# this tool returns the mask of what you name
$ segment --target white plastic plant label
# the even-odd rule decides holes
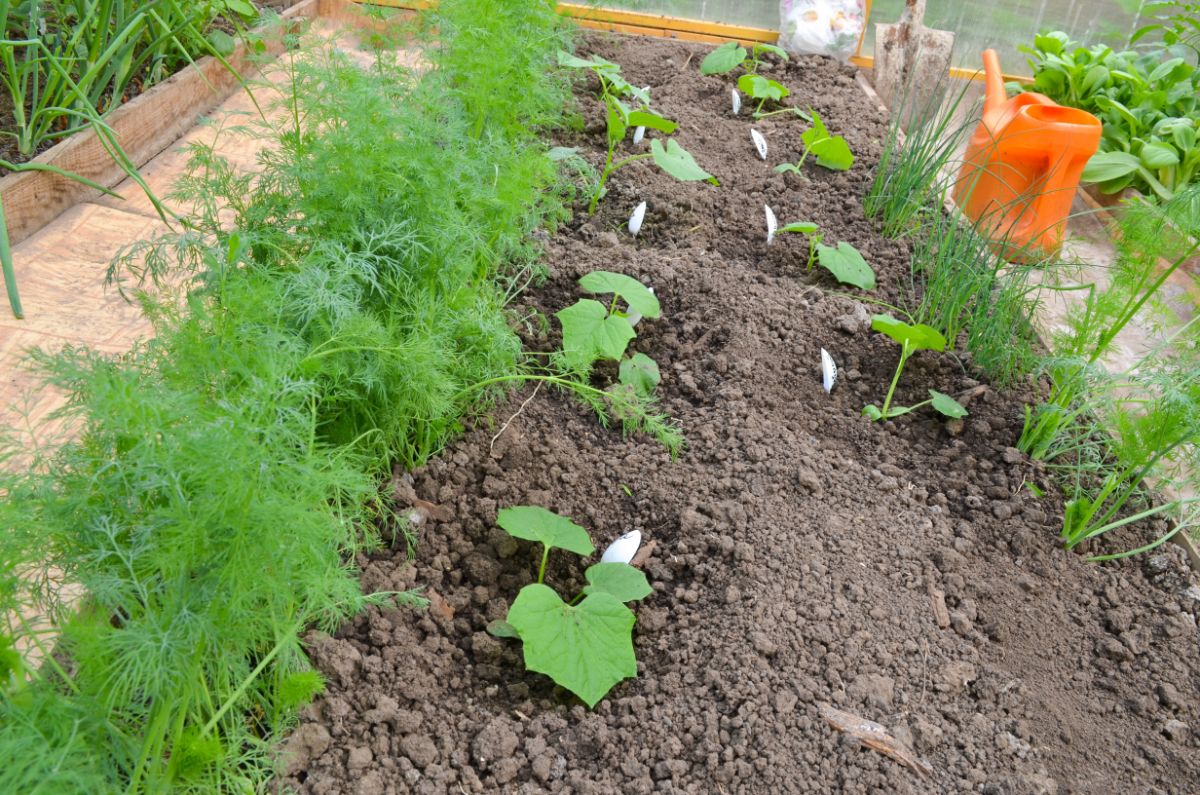
[[[757,129],[751,129],[751,138],[761,159],[765,161],[767,159],[768,151],[768,145],[764,136]]]
[[[629,232],[632,236],[636,237],[639,233],[642,226],[647,208],[647,202],[643,201],[637,205],[632,213],[627,226]]]
[[[768,205],[764,205],[767,231],[767,245],[772,245],[777,231],[777,219],[775,214],[772,209]]]
[[[735,116],[740,114],[742,101],[740,92],[736,88],[732,90],[732,112]]]
[[[837,367],[831,355],[822,347],[820,351],[823,386],[824,390],[827,394],[831,392],[836,382],[837,374]]]
[[[846,62],[855,52],[865,23],[865,0],[780,0],[780,29],[779,46],[792,53],[826,55]]]
[[[619,537],[604,551],[600,562],[609,563],[613,562],[622,563],[629,563],[635,556],[641,544],[641,531],[634,530]]]
[[[626,315],[626,319],[630,324],[632,326],[636,327],[643,317],[641,314],[631,309]],[[649,292],[653,295],[655,291],[653,287],[649,287]]]

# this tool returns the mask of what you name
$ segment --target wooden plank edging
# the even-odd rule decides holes
[[[241,86],[234,76],[214,57],[206,56],[116,109],[106,120],[131,161],[140,167],[165,150],[195,125],[198,118],[216,107]],[[11,173],[0,179],[0,199],[3,203],[11,245],[17,244],[78,203],[96,198],[100,193],[77,182],[49,172],[27,171]],[[126,179],[126,173],[113,161],[94,131],[87,129],[67,138],[36,157],[33,162],[49,164],[84,177],[109,189]],[[317,17],[321,5],[320,0],[302,0],[280,15],[285,20]],[[254,65],[244,42],[237,42],[234,53],[226,60],[241,73]],[[266,40],[268,54],[279,54],[284,46],[280,37]]]

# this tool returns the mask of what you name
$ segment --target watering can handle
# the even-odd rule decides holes
[[[985,70],[986,85],[985,112],[1000,107],[1007,99],[999,57],[994,49],[986,49],[983,53],[983,59]]]

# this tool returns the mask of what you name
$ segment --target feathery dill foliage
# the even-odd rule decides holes
[[[146,274],[184,288],[139,295],[156,328],[156,338],[121,357],[71,349],[37,362],[70,399],[65,414],[81,422],[78,439],[38,459],[27,475],[0,477],[0,611],[7,623],[0,635],[0,791],[246,792],[260,788],[275,764],[270,746],[323,683],[309,667],[297,635],[305,626],[331,628],[369,602],[406,595],[363,596],[354,577],[353,556],[379,542],[373,528],[384,515],[376,477],[393,459],[412,466],[435,452],[489,393],[471,386],[520,374],[521,347],[506,318],[504,279],[534,260],[530,232],[561,217],[557,173],[536,135],[561,117],[567,86],[546,72],[565,35],[549,1],[444,0],[436,20],[438,43],[425,47],[428,69],[416,74],[400,66],[395,52],[380,50],[368,70],[331,51],[285,61],[292,82],[283,123],[259,131],[273,140],[257,180],[239,174],[210,150],[198,149],[178,193],[197,202],[185,231],[131,251],[124,268],[144,257]],[[41,632],[24,618],[35,614],[59,621],[55,654],[42,643],[39,668],[16,653],[14,640],[37,645]],[[83,606],[59,604],[56,577],[85,587]],[[521,75],[519,91],[496,80]]]
[[[1183,495],[1200,493],[1200,350],[1195,318],[1168,333],[1160,329],[1158,343],[1123,372],[1110,374],[1102,364],[1123,329],[1137,316],[1151,326],[1157,313],[1165,311],[1159,291],[1171,274],[1197,253],[1197,243],[1182,231],[1200,228],[1200,187],[1192,187],[1160,205],[1136,204],[1127,206],[1115,238],[1119,253],[1106,285],[1092,285],[1082,306],[1068,315],[1068,331],[1054,340],[1055,354],[1046,367],[1053,383],[1048,401],[1028,410],[1019,448],[1061,472],[1070,499],[1062,535],[1069,548],[1145,517],[1164,513],[1175,521],[1173,529],[1157,541],[1124,554],[1133,554],[1157,546],[1175,533],[1197,523],[1194,498],[1169,496],[1165,502],[1149,493],[1151,483]]]

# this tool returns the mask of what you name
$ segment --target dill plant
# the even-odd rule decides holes
[[[392,522],[377,481],[393,460],[411,467],[439,450],[467,413],[483,410],[502,382],[526,367],[506,307],[506,279],[530,266],[538,250],[531,232],[562,217],[558,172],[538,136],[563,118],[564,82],[547,71],[566,34],[548,1],[445,0],[434,21],[440,37],[424,49],[430,68],[415,75],[381,45],[368,72],[335,52],[288,56],[283,120],[255,129],[270,142],[256,177],[239,174],[210,149],[198,148],[176,195],[195,204],[180,231],[130,250],[110,275],[141,303],[156,327],[154,339],[119,357],[74,348],[36,360],[48,380],[69,397],[63,416],[80,424],[80,435],[57,450],[37,450],[28,473],[0,478],[0,610],[6,618],[0,655],[0,791],[244,792],[262,789],[275,763],[272,745],[323,683],[308,665],[298,634],[309,625],[329,630],[370,602],[415,599],[403,594],[362,595],[354,575],[355,555],[379,543],[377,527]],[[58,620],[56,646],[40,646],[40,665],[13,652],[22,644],[41,642],[25,615]],[[84,586],[83,604],[63,604],[54,583],[63,579]],[[488,85],[495,75],[523,74],[525,97]]]
[[[1163,336],[1156,345],[1120,373],[1109,373],[1103,364],[1123,329],[1137,316],[1153,324],[1153,315],[1167,277],[1197,252],[1197,243],[1179,230],[1197,229],[1200,222],[1200,188],[1190,187],[1162,205],[1130,204],[1119,223],[1116,238],[1118,255],[1107,285],[1090,285],[1086,300],[1068,315],[1068,331],[1055,339],[1055,352],[1047,369],[1053,383],[1048,401],[1028,410],[1018,447],[1032,456],[1048,462],[1062,477],[1069,499],[1062,535],[1070,548],[1143,518],[1163,514],[1176,518],[1173,530],[1155,541],[1122,555],[1148,550],[1195,523],[1190,496],[1156,498],[1149,493],[1151,484],[1181,495],[1195,494],[1200,463],[1195,456],[1200,438],[1200,359],[1195,319]]]

